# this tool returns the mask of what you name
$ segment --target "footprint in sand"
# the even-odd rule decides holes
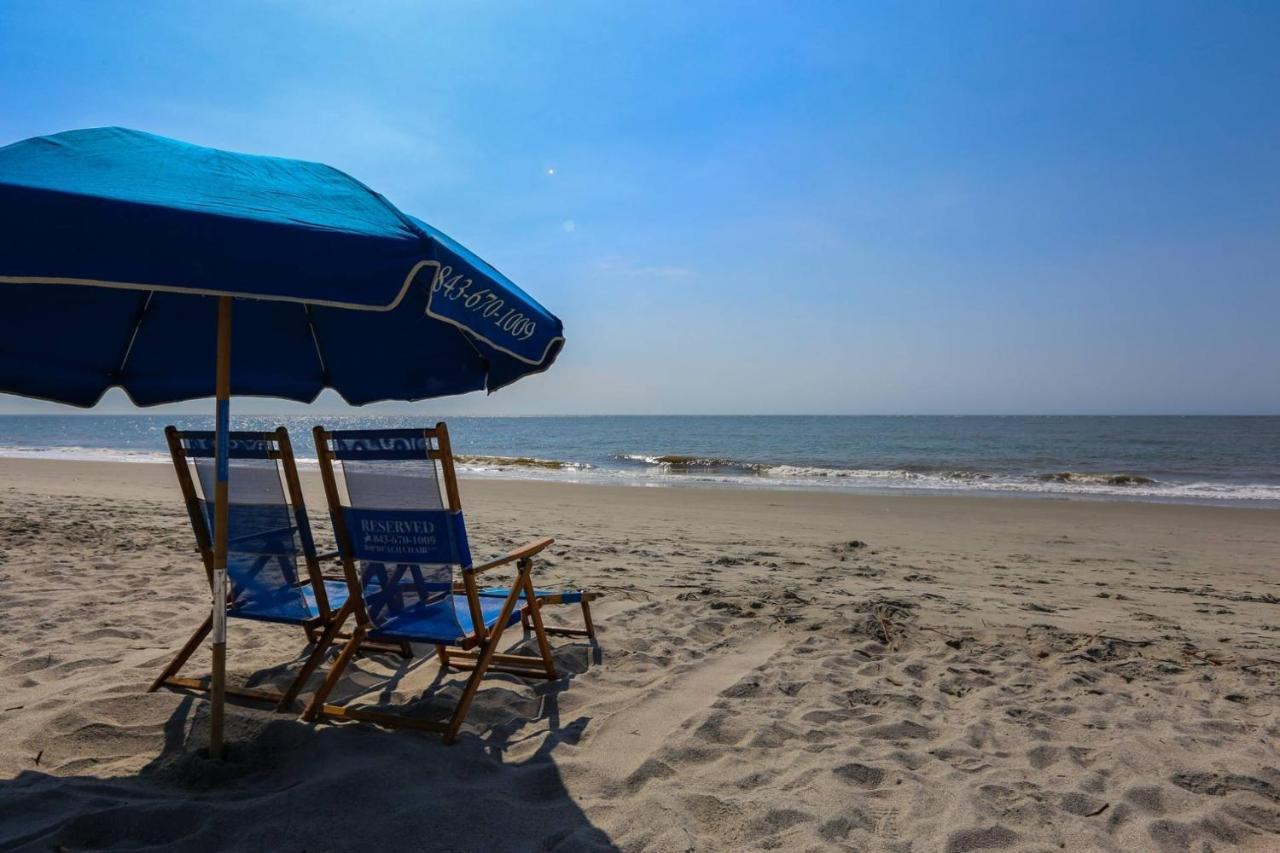
[[[869,789],[878,787],[884,781],[886,774],[882,769],[858,763],[850,763],[835,767],[832,772],[844,781],[862,788]]]

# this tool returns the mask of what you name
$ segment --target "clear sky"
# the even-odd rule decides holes
[[[567,347],[554,369],[496,394],[397,408],[434,413],[1280,413],[1280,2],[745,3],[679,2],[405,2],[391,3],[0,2],[0,144],[69,128],[117,124],[235,150],[323,160],[356,176],[483,255],[566,321]],[[55,409],[0,396],[0,412]],[[257,401],[239,411],[294,411],[296,406]],[[107,410],[128,409],[116,393]]]

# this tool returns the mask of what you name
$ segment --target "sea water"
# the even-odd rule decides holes
[[[449,417],[450,432],[463,476],[669,486],[987,493],[1183,501],[1280,506],[1280,417],[1162,416],[583,416],[575,417]],[[170,422],[183,429],[210,429],[210,417],[112,415],[0,416],[0,456],[167,461],[163,429]],[[326,416],[236,417],[233,429],[263,430],[288,426],[300,460],[315,459],[309,430],[318,422],[345,429],[424,426],[435,422],[432,416]]]

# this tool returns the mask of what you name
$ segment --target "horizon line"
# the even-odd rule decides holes
[[[1086,417],[1093,418],[1164,418],[1221,417],[1266,418],[1280,417],[1280,412],[1066,412],[921,413],[740,413],[452,413],[437,419],[460,418],[484,419],[549,418],[607,418],[611,417],[634,418],[713,418],[717,417],[770,418],[1016,418]],[[0,412],[1,417],[205,417],[205,412],[178,412],[156,413],[144,411],[128,412],[98,412],[91,409],[75,409],[63,412]],[[418,412],[336,412],[294,413],[275,411],[232,411],[232,417],[278,417],[301,418],[313,414],[317,417],[414,417]]]

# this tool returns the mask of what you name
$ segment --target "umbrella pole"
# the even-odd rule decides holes
[[[219,296],[216,381],[214,556],[212,599],[212,669],[209,756],[214,760],[223,758],[223,733],[225,690],[226,617],[228,532],[229,418],[232,297]]]

